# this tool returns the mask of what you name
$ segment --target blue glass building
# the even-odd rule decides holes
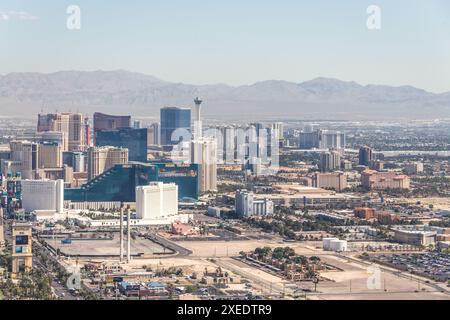
[[[104,146],[110,146],[122,148],[127,148],[129,151],[129,161],[147,162],[148,133],[148,129],[146,128],[140,129],[128,128],[119,129],[108,131],[96,131],[95,136],[96,145],[101,147]]]
[[[107,202],[111,201],[118,202],[134,202],[136,197],[135,190],[137,186],[144,186],[156,181],[177,184],[179,188],[179,198],[184,199],[188,198],[197,199],[199,192],[199,182],[198,165],[193,164],[184,166],[178,166],[172,163],[152,164],[135,162],[124,165],[117,165],[87,183],[80,188],[69,189],[65,189],[64,194],[64,199],[74,202]]]
[[[180,141],[172,141],[172,135],[175,130],[180,129],[185,129],[190,131],[191,125],[191,109],[184,108],[170,107],[160,109],[160,119],[161,123],[160,127],[161,133],[161,145],[176,145]]]

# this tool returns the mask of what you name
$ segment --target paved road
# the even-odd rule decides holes
[[[192,254],[192,251],[181,246],[171,241],[170,241],[163,237],[156,234],[147,234],[145,237],[150,240],[155,242],[176,252],[181,256],[187,256]],[[171,256],[167,256],[167,258],[173,258],[172,254]],[[164,256],[162,256],[158,258],[164,258]]]
[[[60,283],[56,276],[56,274],[47,268],[42,262],[39,255],[35,254],[33,256],[33,267],[43,270],[47,274],[52,278],[51,286],[56,297],[57,298],[63,300],[77,300],[77,298],[71,295],[70,291],[68,289],[64,284]],[[36,241],[35,242],[39,247],[41,251],[40,252],[45,255],[48,260],[55,260],[55,258],[51,256],[48,251],[44,248]]]

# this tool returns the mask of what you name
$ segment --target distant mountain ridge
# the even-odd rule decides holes
[[[296,83],[278,80],[261,81],[251,85],[237,86],[230,86],[222,84],[208,85],[195,85],[168,82],[149,75],[120,70],[116,71],[62,71],[50,74],[34,73],[11,73],[0,77],[0,109],[3,115],[26,115],[35,114],[42,109],[46,112],[70,110],[91,113],[96,111],[131,114],[135,116],[157,116],[162,106],[191,106],[193,97],[200,96],[205,102],[205,115],[213,117],[244,118],[254,118],[339,119],[370,119],[413,118],[422,119],[450,117],[450,92],[437,94],[409,86],[396,87],[381,85],[361,85],[357,83],[328,78],[318,78],[300,83]]]

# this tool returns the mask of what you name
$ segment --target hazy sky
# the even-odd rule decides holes
[[[0,74],[22,71],[50,72],[62,70],[106,70],[123,69],[145,73],[170,81],[196,84],[225,83],[233,85],[248,84],[263,80],[276,79],[300,82],[320,76],[351,80],[366,84],[412,85],[436,92],[450,91],[450,1],[446,0],[312,0],[308,1],[294,0],[229,0],[225,1],[207,0],[72,0],[0,0]],[[81,9],[81,31],[71,31],[66,28],[66,7],[76,3]],[[381,8],[382,29],[375,31],[366,29],[367,7],[373,3]]]

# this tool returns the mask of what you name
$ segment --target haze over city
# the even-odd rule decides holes
[[[450,24],[447,14],[450,10],[450,4],[444,0],[422,1],[418,0],[380,1],[376,3],[381,9],[381,30],[368,30],[366,26],[367,15],[366,10],[373,2],[352,0],[343,2],[325,1],[240,1],[214,2],[202,0],[186,1],[177,0],[163,1],[118,1],[107,3],[80,0],[75,3],[81,10],[81,29],[75,31],[66,29],[66,9],[72,2],[2,0],[0,4],[0,38],[0,74],[15,72],[52,72],[64,70],[78,70],[85,71],[122,69],[152,75],[170,82],[180,82],[199,85],[222,83],[233,85],[246,85],[265,80],[284,80],[298,83],[320,77],[327,77],[367,84],[379,84],[397,86],[410,85],[436,93],[450,92],[450,45],[448,39]],[[34,58],[28,59],[31,51]],[[21,17],[17,12],[25,13]]]

